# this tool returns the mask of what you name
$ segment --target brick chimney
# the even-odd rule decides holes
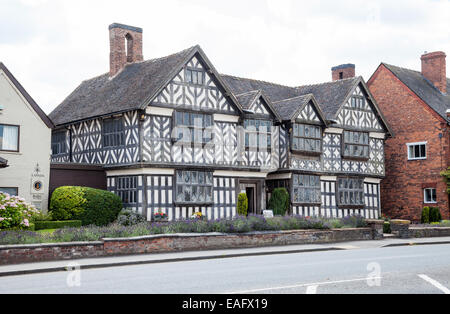
[[[353,64],[344,64],[332,68],[332,80],[335,81],[355,77],[355,65]]]
[[[142,28],[139,28],[121,24],[115,23],[109,26],[110,40],[110,77],[115,75],[128,63],[143,61]]]
[[[443,93],[446,94],[447,92],[446,64],[446,54],[440,51],[438,52],[427,53],[421,56],[422,66],[422,75],[426,78],[437,88]]]

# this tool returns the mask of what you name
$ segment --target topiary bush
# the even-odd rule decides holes
[[[428,207],[424,207],[422,212],[422,216],[421,221],[423,224],[429,224],[430,222],[430,208]]]
[[[246,194],[247,193],[242,193],[238,195],[237,212],[239,216],[247,216],[248,214],[248,198]]]
[[[90,225],[105,226],[113,222],[117,219],[119,213],[122,209],[122,202],[119,196],[107,191],[84,187],[60,187],[55,190],[52,195],[50,205],[50,212],[54,220],[81,220],[83,226]]]
[[[278,188],[273,191],[273,192],[269,202],[269,208],[273,210],[274,214],[275,215],[282,216],[286,215],[286,214],[289,209],[290,202],[289,201],[289,194],[286,188]]]
[[[439,208],[433,207],[431,209],[430,207],[429,218],[429,222],[432,223],[440,222],[442,220],[442,216],[440,212]]]

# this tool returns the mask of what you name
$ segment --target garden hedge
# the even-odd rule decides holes
[[[37,221],[34,223],[36,231],[40,230],[51,229],[61,229],[67,227],[74,227],[74,228],[83,226],[82,225],[82,221],[80,220],[72,220],[68,221]]]
[[[71,187],[67,186],[58,188],[54,191],[51,197],[50,207],[50,211],[54,220],[58,221],[77,220],[81,220],[83,226],[90,225],[105,226],[115,221],[122,209],[122,202],[119,196],[107,191],[84,187]]]

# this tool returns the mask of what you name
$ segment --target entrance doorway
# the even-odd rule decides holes
[[[256,214],[256,200],[255,195],[256,197],[255,188],[256,187],[246,187],[246,193],[248,200],[248,214]]]

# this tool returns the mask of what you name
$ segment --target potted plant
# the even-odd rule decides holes
[[[157,222],[168,222],[168,215],[166,213],[160,212],[158,212],[154,214],[154,220]]]

